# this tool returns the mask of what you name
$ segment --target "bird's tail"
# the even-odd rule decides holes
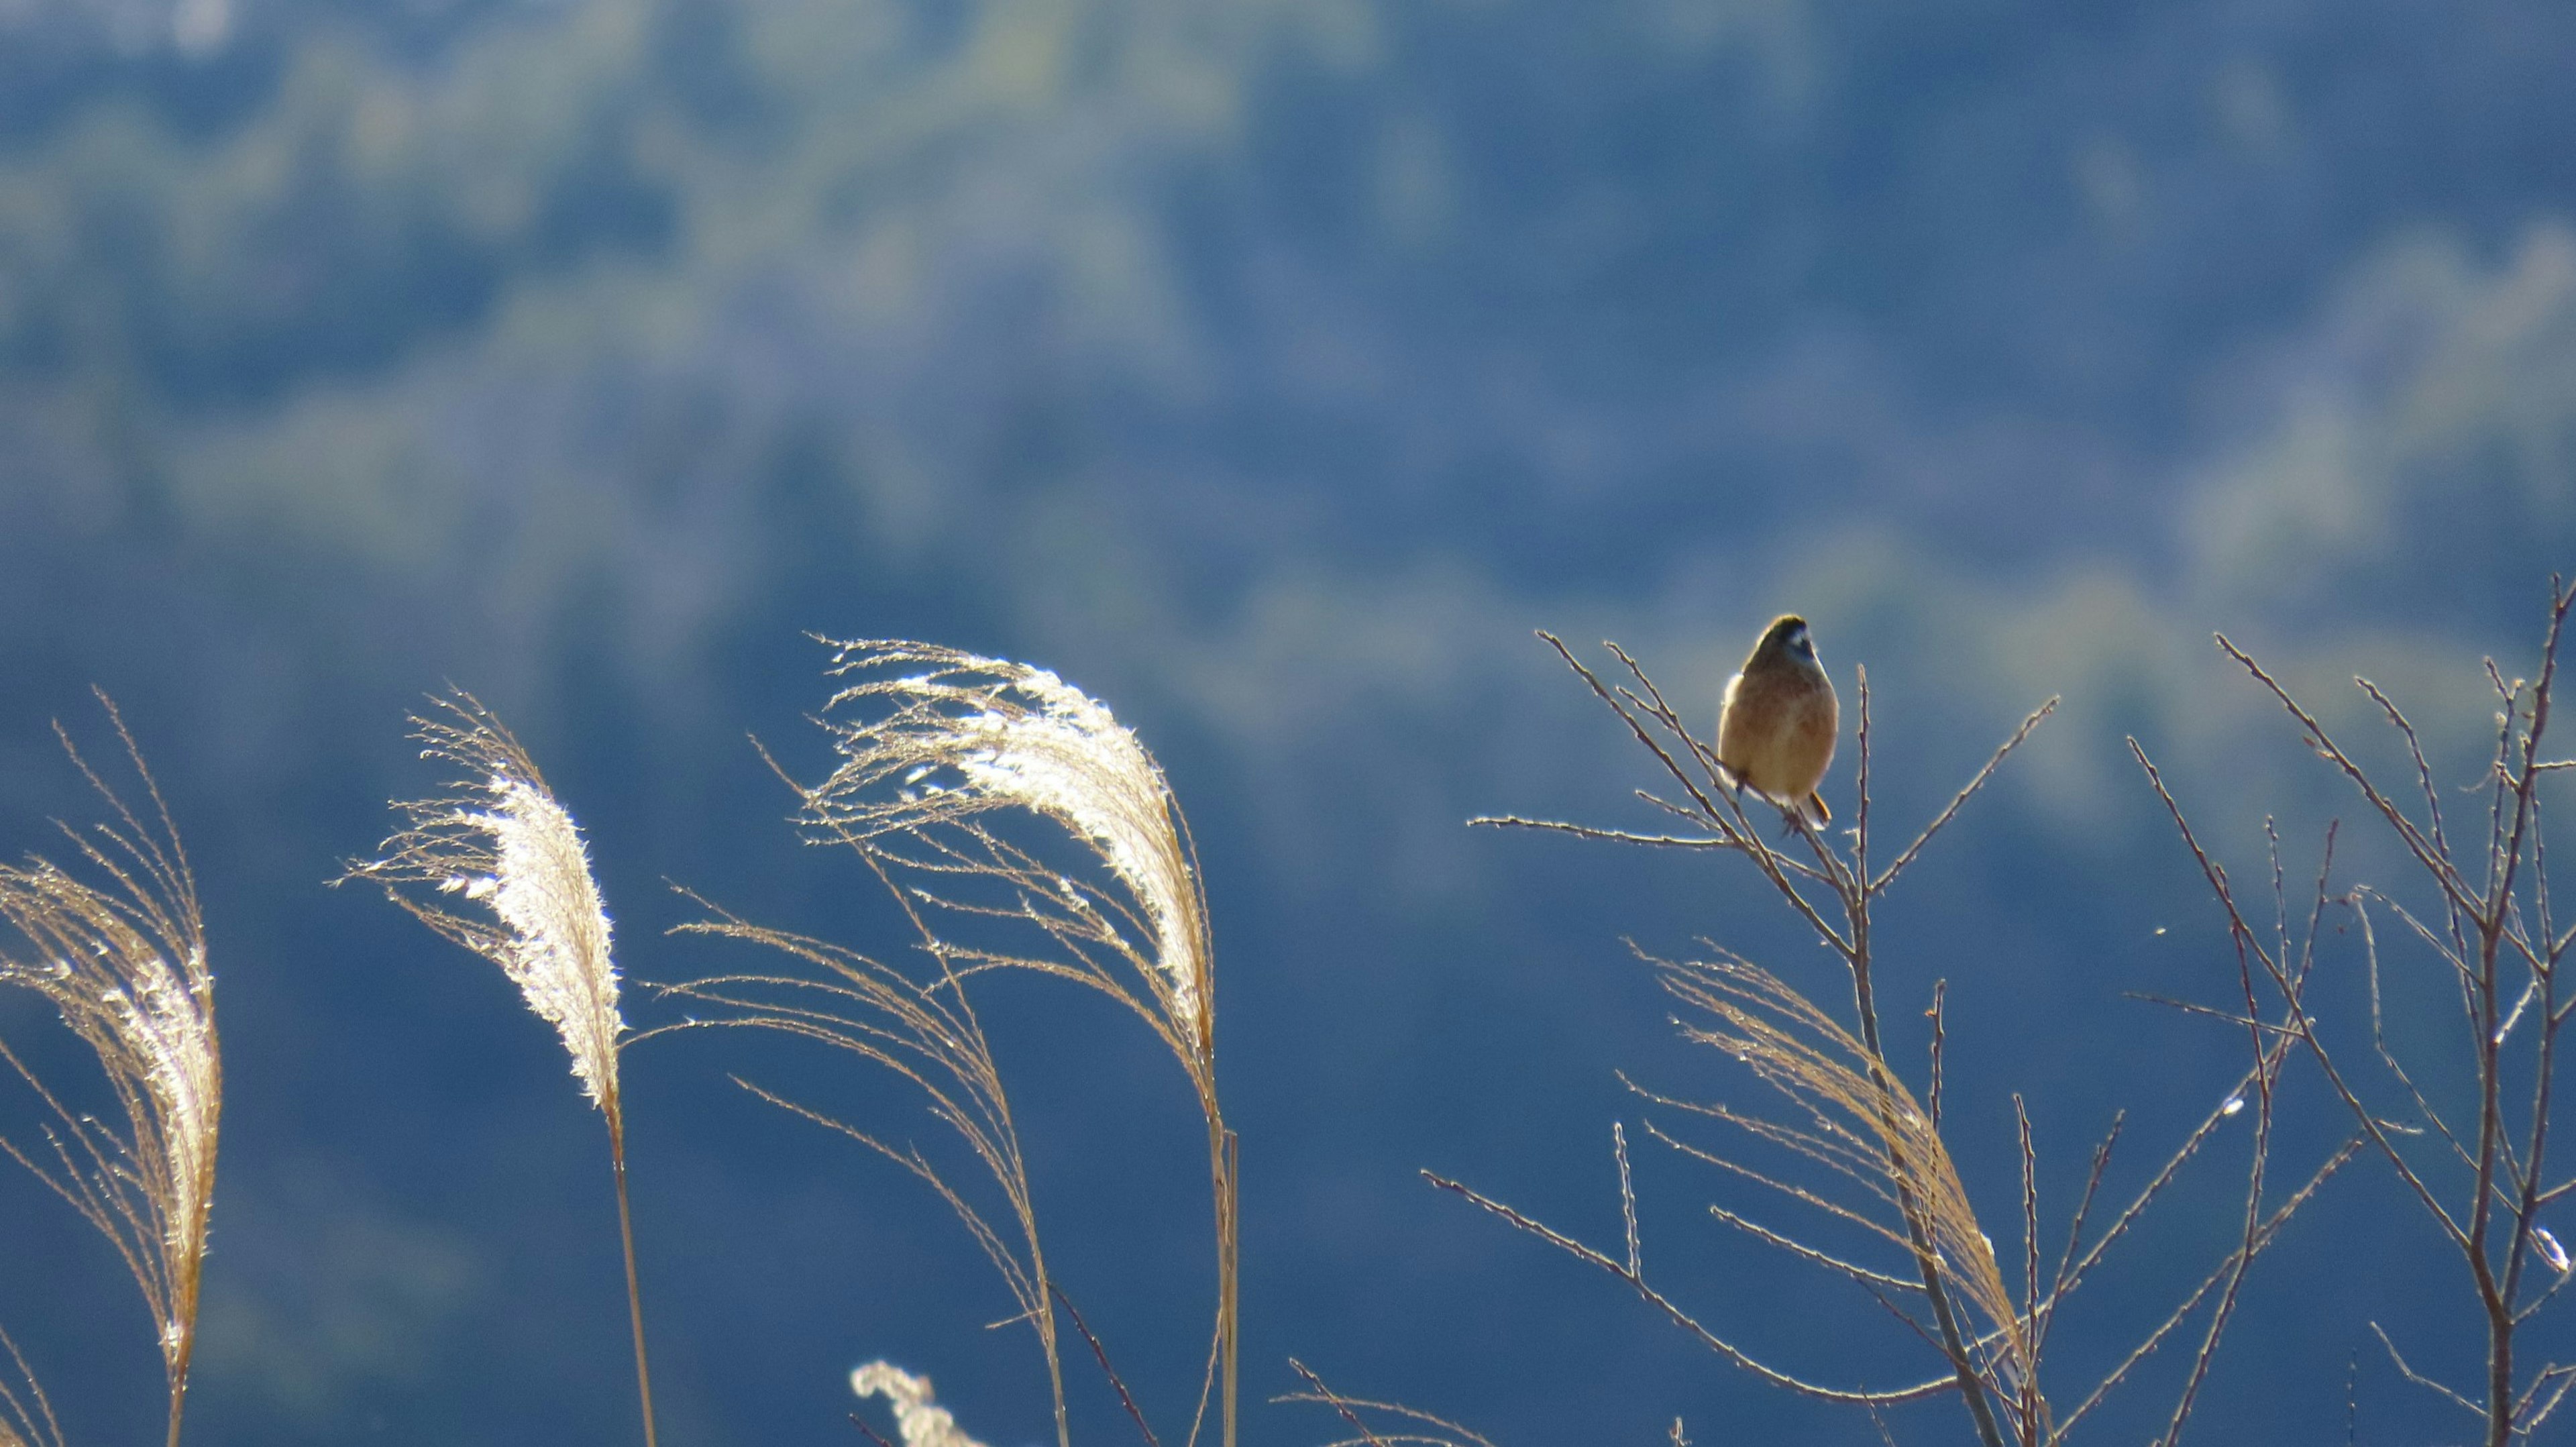
[[[1811,828],[1821,829],[1831,821],[1832,816],[1829,808],[1822,799],[1820,793],[1811,791],[1800,808]]]

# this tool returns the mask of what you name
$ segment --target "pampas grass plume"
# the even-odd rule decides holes
[[[129,808],[57,729],[67,753],[108,806],[116,822],[65,833],[104,885],[90,883],[41,858],[0,869],[0,914],[31,949],[25,954],[0,953],[0,983],[32,989],[55,1007],[66,1026],[94,1051],[123,1111],[124,1132],[68,1108],[3,1044],[0,1055],[35,1092],[54,1118],[43,1130],[52,1160],[45,1164],[3,1139],[0,1147],[68,1202],[115,1246],[153,1311],[169,1392],[168,1441],[177,1443],[191,1359],[215,1174],[222,1077],[210,971],[194,880],[167,810],[120,715],[102,693],[101,702],[153,806],[149,821]],[[30,1376],[24,1399],[0,1387],[0,1439],[62,1440],[50,1410]]]
[[[845,676],[889,668],[920,668],[897,678],[869,677],[835,695],[833,710],[874,697],[892,699],[895,711],[881,719],[838,729],[842,765],[806,798],[808,822],[828,832],[865,838],[1020,807],[1053,819],[1085,842],[1136,900],[1153,937],[1153,988],[1192,1054],[1205,1057],[1210,1047],[1208,936],[1190,848],[1164,774],[1137,738],[1104,705],[1047,670],[922,643],[873,641],[838,644],[834,672]]]
[[[952,1413],[934,1403],[931,1380],[878,1360],[853,1370],[850,1381],[854,1392],[861,1398],[883,1395],[893,1407],[903,1447],[985,1447],[956,1426]]]
[[[612,1118],[620,1114],[616,1046],[624,1030],[610,926],[579,829],[517,741],[476,699],[461,693],[437,701],[451,719],[414,719],[424,756],[464,772],[449,795],[400,805],[412,826],[384,842],[380,859],[355,866],[349,875],[383,884],[391,899],[443,935],[494,962],[520,990],[530,1010],[555,1027],[570,1056],[573,1071],[591,1102]],[[396,887],[408,882],[485,907],[491,920],[469,917],[415,898]]]

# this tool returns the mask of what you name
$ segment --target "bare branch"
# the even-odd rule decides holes
[[[2477,1404],[2462,1394],[2439,1382],[2423,1375],[2413,1369],[2379,1323],[2372,1321],[2367,1324],[2381,1342],[2399,1373],[2407,1381],[2435,1392],[2461,1407],[2472,1415],[2483,1418],[2485,1414]]]
[[[1651,1304],[1720,1357],[1773,1386],[1819,1399],[1855,1404],[1889,1404],[1926,1399],[1956,1389],[1956,1380],[1948,1373],[1910,1387],[1886,1391],[1841,1389],[1809,1382],[1758,1361],[1705,1327],[1641,1278],[1629,1274],[1619,1262],[1475,1190],[1426,1170],[1422,1177],[1436,1188],[1455,1194],[1512,1225],[1627,1283]]]
[[[2007,739],[1910,844],[1869,884],[1868,892],[1874,895],[1885,891],[1893,881],[1920,853],[1933,837],[1946,827],[1970,798],[1982,789],[2007,757],[2024,742],[2042,721],[2054,712],[2061,700],[2052,696],[2027,716]]]

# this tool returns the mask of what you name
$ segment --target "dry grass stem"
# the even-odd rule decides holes
[[[435,700],[440,716],[412,719],[423,757],[459,771],[447,795],[397,804],[410,826],[382,843],[377,860],[353,864],[345,877],[379,884],[388,898],[440,934],[495,963],[518,988],[530,1009],[555,1028],[569,1054],[573,1073],[607,1125],[620,1222],[645,1447],[656,1441],[628,1192],[618,1060],[624,1022],[619,1009],[619,978],[611,953],[612,928],[578,827],[511,732],[474,697],[460,691]],[[479,907],[467,915],[405,890],[426,885],[434,894]]]
[[[149,802],[148,815],[131,809],[56,728],[65,750],[106,805],[112,822],[63,832],[98,883],[74,875],[40,857],[0,869],[0,913],[26,948],[0,952],[0,983],[32,989],[56,1008],[65,1024],[94,1052],[120,1107],[122,1126],[71,1110],[3,1044],[0,1057],[23,1079],[49,1114],[41,1153],[0,1139],[2,1149],[69,1203],[112,1244],[136,1281],[154,1317],[168,1388],[168,1442],[177,1443],[192,1356],[215,1173],[222,1081],[210,970],[193,876],[167,808],[121,716],[102,693],[99,698]],[[9,1352],[28,1388],[23,1395],[0,1387],[0,1421],[35,1445],[61,1440],[52,1412],[11,1342]]]
[[[1957,1294],[1984,1319],[1978,1333],[1994,1335],[1998,1367],[2016,1383],[2027,1376],[2029,1349],[2021,1318],[1944,1142],[1924,1110],[1854,1036],[1788,985],[1748,961],[1721,952],[1714,961],[1652,961],[1667,991],[1696,1013],[1680,1023],[1683,1036],[1729,1055],[1798,1107],[1808,1126],[1793,1127],[1747,1117],[1732,1122],[1861,1186],[1868,1196],[1902,1212],[1907,1200]],[[1909,1244],[1906,1221],[1885,1222],[1854,1213],[1876,1235],[1900,1248]]]
[[[807,973],[721,975],[666,988],[665,993],[721,1013],[647,1031],[638,1040],[681,1029],[742,1028],[778,1033],[848,1051],[897,1075],[919,1091],[932,1116],[954,1132],[998,1187],[1010,1212],[1012,1233],[1006,1235],[918,1146],[896,1147],[880,1137],[736,1078],[757,1096],[856,1141],[924,1182],[952,1209],[1003,1280],[1018,1309],[1013,1320],[1026,1320],[1037,1333],[1047,1368],[1060,1445],[1069,1441],[1055,1319],[1033,1197],[1008,1095],[981,1020],[944,956],[932,977],[920,981],[883,962],[827,942],[761,927],[707,905],[713,918],[680,927],[683,932],[734,938],[775,950],[804,966]]]
[[[17,1385],[0,1376],[0,1447],[67,1447],[49,1400],[14,1342],[5,1331],[0,1331],[0,1349],[5,1349],[11,1361]]]
[[[964,972],[997,967],[1036,969],[1097,988],[1137,1014],[1171,1049],[1189,1079],[1206,1127],[1216,1245],[1217,1306],[1201,1400],[1186,1441],[1195,1443],[1214,1394],[1225,1447],[1237,1440],[1237,1144],[1222,1115],[1215,1074],[1213,955],[1194,845],[1162,771],[1142,744],[1106,707],[1046,670],[915,642],[861,641],[836,644],[832,674],[845,682],[826,707],[842,762],[822,784],[803,790],[803,820],[815,838],[857,846],[902,871],[935,881],[915,893],[936,908],[1035,925],[1055,948],[1044,954],[995,953],[946,945]],[[1108,877],[1106,885],[1053,867],[983,823],[997,811],[1025,811],[1051,819],[1082,843]],[[990,891],[972,899],[939,891],[941,879]]]

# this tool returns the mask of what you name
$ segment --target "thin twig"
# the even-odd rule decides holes
[[[1389,1447],[1362,1420],[1352,1406],[1332,1392],[1314,1372],[1295,1358],[1290,1358],[1290,1364],[1314,1389],[1316,1394],[1329,1405],[1361,1436],[1361,1440],[1370,1447]]]
[[[1619,1278],[1720,1357],[1774,1386],[1819,1399],[1856,1404],[1889,1404],[1926,1399],[1956,1389],[1955,1378],[1947,1373],[1914,1386],[1887,1391],[1840,1389],[1808,1382],[1759,1362],[1709,1330],[1640,1278],[1630,1276],[1619,1262],[1475,1190],[1426,1170],[1420,1173],[1434,1187],[1458,1195],[1521,1230]]]
[[[2052,696],[2026,716],[2017,728],[1910,844],[1869,885],[1870,894],[1882,893],[1940,831],[1947,826],[1969,799],[1982,789],[2007,757],[2025,741],[2041,722],[2055,711],[2061,699]]]
[[[2394,1365],[2404,1379],[2411,1383],[2433,1391],[2459,1406],[2472,1415],[2481,1417],[2485,1415],[2478,1405],[2462,1394],[2445,1385],[2414,1370],[2382,1327],[2374,1320],[2367,1324],[2382,1343]]]

